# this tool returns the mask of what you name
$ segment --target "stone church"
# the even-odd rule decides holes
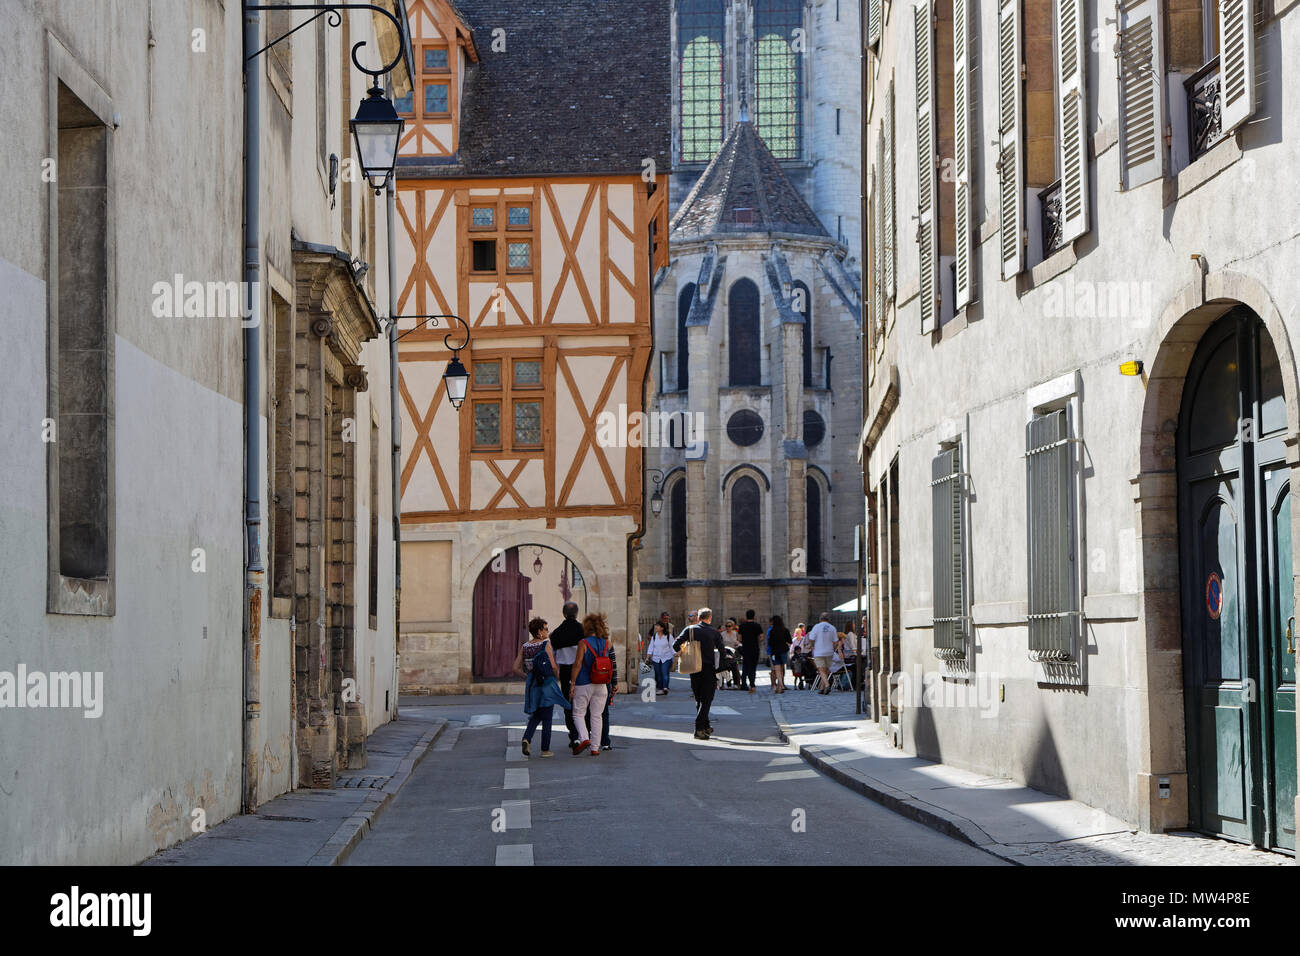
[[[861,504],[856,444],[861,418],[861,325],[858,6],[854,0],[677,0],[673,18],[673,171],[670,181],[669,265],[655,275],[655,352],[645,405],[668,425],[646,437],[647,490],[652,507],[639,566],[643,618],[666,609],[680,622],[687,609],[707,604],[723,619],[753,607],[761,618],[781,612],[792,625],[851,598],[857,585],[852,531]]]

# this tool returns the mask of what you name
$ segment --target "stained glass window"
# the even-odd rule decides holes
[[[531,244],[527,242],[513,242],[508,242],[508,268],[514,270],[526,270],[531,268]]]
[[[798,159],[801,153],[801,109],[803,89],[802,82],[802,0],[754,0],[754,32],[756,39],[755,94],[753,104],[755,127],[775,157],[783,159]]]
[[[405,95],[398,97],[394,100],[394,107],[399,114],[408,115],[412,114],[414,109],[413,104],[414,91],[410,90]]]
[[[721,145],[723,134],[723,62],[724,0],[680,0],[678,16],[680,87],[680,119],[681,161],[686,162],[707,162]]]
[[[474,228],[492,228],[495,224],[495,208],[488,206],[478,206],[472,207],[471,214],[471,226]]]
[[[517,359],[513,362],[514,386],[528,386],[541,384],[541,360],[529,359]]]
[[[508,207],[508,226],[513,227],[525,227],[530,225],[531,215],[531,208],[528,206],[512,206]]]
[[[446,83],[427,83],[424,88],[424,112],[426,116],[436,114],[444,114],[449,112],[449,102],[448,98],[449,88]]]
[[[750,279],[741,279],[732,286],[729,295],[729,324],[728,328],[729,382],[731,386],[759,385],[761,380],[759,318],[759,294],[757,286]]]
[[[820,384],[813,381],[812,305],[810,290],[801,280],[793,284],[793,306],[804,318],[802,330],[803,386],[807,388],[816,387]]]
[[[538,401],[514,402],[514,447],[537,446],[541,445],[541,403]]]
[[[731,571],[736,574],[761,574],[762,562],[761,535],[761,493],[757,482],[751,476],[745,475],[735,480],[731,490]]]
[[[448,53],[447,49],[438,47],[424,49],[424,71],[428,72],[433,71],[442,71],[448,69]]]
[[[815,478],[806,475],[806,523],[808,555],[807,572],[809,576],[821,576],[825,573],[823,558],[823,517],[821,487]]]
[[[474,383],[476,387],[493,387],[501,385],[500,372],[500,360],[474,362]]]
[[[686,508],[686,481],[683,477],[674,483],[668,495],[670,516],[669,529],[669,578],[685,578],[687,569],[686,553],[687,533]]]
[[[500,445],[500,402],[475,402],[474,407],[474,445],[479,446],[495,447]]]
[[[679,306],[677,336],[677,377],[676,386],[677,390],[687,390],[689,381],[689,340],[687,322],[696,287],[694,283],[688,283],[683,289],[679,296]]]

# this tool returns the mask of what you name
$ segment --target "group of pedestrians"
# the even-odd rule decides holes
[[[531,755],[531,742],[539,725],[542,731],[540,757],[550,757],[554,706],[560,706],[564,712],[571,753],[576,757],[588,751],[594,756],[613,749],[609,738],[609,705],[617,690],[617,661],[604,613],[588,614],[580,624],[577,619],[578,605],[571,601],[563,606],[564,621],[551,634],[546,620],[536,616],[528,623],[528,638],[521,646],[514,663],[514,673],[525,678],[524,709],[529,718],[521,743],[524,756]]]

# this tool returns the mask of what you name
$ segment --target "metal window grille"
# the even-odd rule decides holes
[[[936,656],[946,659],[963,659],[966,655],[966,591],[962,510],[963,489],[960,445],[943,451],[932,460],[933,614],[933,637]]]
[[[1029,582],[1028,621],[1030,657],[1036,660],[1050,662],[1070,661],[1074,658],[1079,609],[1072,496],[1073,492],[1072,444],[1066,410],[1058,410],[1033,417],[1027,428],[1028,558]]]

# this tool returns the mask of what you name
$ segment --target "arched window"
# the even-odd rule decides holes
[[[806,388],[815,387],[813,375],[812,320],[812,303],[811,294],[806,284],[801,281],[796,281],[793,285],[793,291],[794,303],[796,307],[802,306],[799,310],[804,320],[802,335],[803,386]]]
[[[740,279],[731,288],[729,296],[729,324],[728,328],[729,382],[731,386],[759,385],[761,381],[759,319],[759,292],[755,283],[748,279]]]
[[[758,482],[748,475],[742,475],[731,485],[731,571],[735,574],[760,574],[762,569],[761,494]]]
[[[686,578],[686,540],[687,532],[686,509],[686,479],[683,477],[674,483],[669,492],[669,578]]]
[[[724,0],[680,0],[678,11],[678,46],[680,77],[680,157],[682,162],[707,162],[720,147],[723,137],[723,64]]]
[[[815,478],[806,475],[806,518],[807,540],[807,572],[809,576],[824,576],[823,547],[823,518],[821,486]]]
[[[696,287],[694,283],[688,283],[679,294],[679,302],[677,332],[677,390],[686,390],[688,386],[689,374],[689,340],[687,322]]]
[[[756,38],[756,54],[754,112],[756,129],[777,159],[798,159],[801,153],[802,62],[800,53],[794,49],[795,31],[802,27],[802,0],[754,0],[754,34]]]

